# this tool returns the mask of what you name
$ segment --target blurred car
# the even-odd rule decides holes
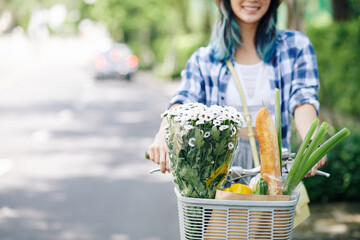
[[[132,75],[137,71],[138,65],[138,57],[133,54],[129,46],[123,43],[119,43],[114,45],[108,50],[100,54],[95,58],[93,63],[95,70],[95,78],[98,79],[123,78],[128,79],[126,80],[131,80]]]

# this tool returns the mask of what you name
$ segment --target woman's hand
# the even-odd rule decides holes
[[[327,165],[327,156],[325,155],[313,168],[309,171],[305,177],[311,177],[315,175],[317,170],[322,167],[326,165]]]
[[[170,172],[169,157],[168,152],[167,145],[165,141],[165,128],[168,124],[167,118],[163,118],[158,132],[155,136],[153,143],[149,146],[149,156],[152,161],[160,165],[160,169],[162,173]],[[181,105],[179,103],[175,103],[168,109],[170,110],[179,105]]]
[[[160,165],[160,169],[162,173],[169,172],[170,172],[169,161],[169,159],[167,147],[165,140],[165,132],[162,126],[159,131],[156,135],[153,142],[149,147],[149,156],[152,161]]]
[[[296,107],[294,114],[295,125],[297,129],[301,139],[304,140],[308,130],[310,127],[314,119],[317,118],[317,114],[314,106],[310,104],[303,104]],[[327,159],[325,155],[307,174],[306,177],[310,177],[315,175],[317,170],[318,169],[327,164]]]

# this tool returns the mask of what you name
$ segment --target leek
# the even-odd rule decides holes
[[[281,116],[280,99],[280,95],[279,90],[277,87],[275,90],[275,123],[277,131],[278,143],[279,148],[280,166],[280,171],[282,177],[282,141],[281,122]]]
[[[318,161],[320,160],[338,144],[348,136],[350,135],[350,131],[346,128],[344,128],[338,132],[329,139],[311,154],[301,174],[303,176],[305,176]]]
[[[318,131],[307,148],[306,151],[302,157],[299,168],[297,169],[302,169],[304,168],[308,158],[310,157],[311,153],[313,153],[319,146],[325,136],[327,132],[328,124],[327,122],[323,122],[320,127]],[[296,179],[301,178],[300,171],[297,171],[296,178]]]
[[[299,168],[302,161],[302,158],[306,149],[306,148],[309,143],[311,138],[317,127],[319,122],[319,118],[317,118],[313,120],[312,124],[309,129],[296,155],[294,162],[286,179],[284,186],[284,191],[285,193],[289,191],[289,189],[294,189],[293,183],[294,184],[295,183],[295,179],[297,171]]]
[[[315,119],[308,132],[302,144],[296,157],[293,165],[286,179],[284,186],[284,194],[291,194],[305,176],[316,164],[320,160],[330,151],[350,134],[349,130],[346,128],[344,128],[338,132],[325,142],[319,147],[320,143],[326,134],[328,125],[325,121],[322,125],[304,154],[305,148],[308,144],[310,139],[314,132],[313,128],[316,122],[315,129],[319,120]]]

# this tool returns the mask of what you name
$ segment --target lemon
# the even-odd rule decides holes
[[[226,188],[222,191],[229,192],[230,192],[230,189],[228,188]]]
[[[249,194],[253,194],[253,193],[250,187],[246,185],[242,184],[233,184],[229,189],[230,192],[236,193]]]

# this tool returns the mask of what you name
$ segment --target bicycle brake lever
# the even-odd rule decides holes
[[[328,178],[329,176],[330,178],[330,174],[319,170],[317,170],[316,175],[324,176]]]
[[[156,172],[160,172],[161,171],[160,168],[157,168],[150,170],[149,173],[152,174]]]
[[[233,166],[230,170],[231,174],[235,174],[239,177],[246,176],[244,175],[248,176],[255,175],[260,172],[260,166],[257,167],[252,169],[243,169],[242,167],[238,166]]]

